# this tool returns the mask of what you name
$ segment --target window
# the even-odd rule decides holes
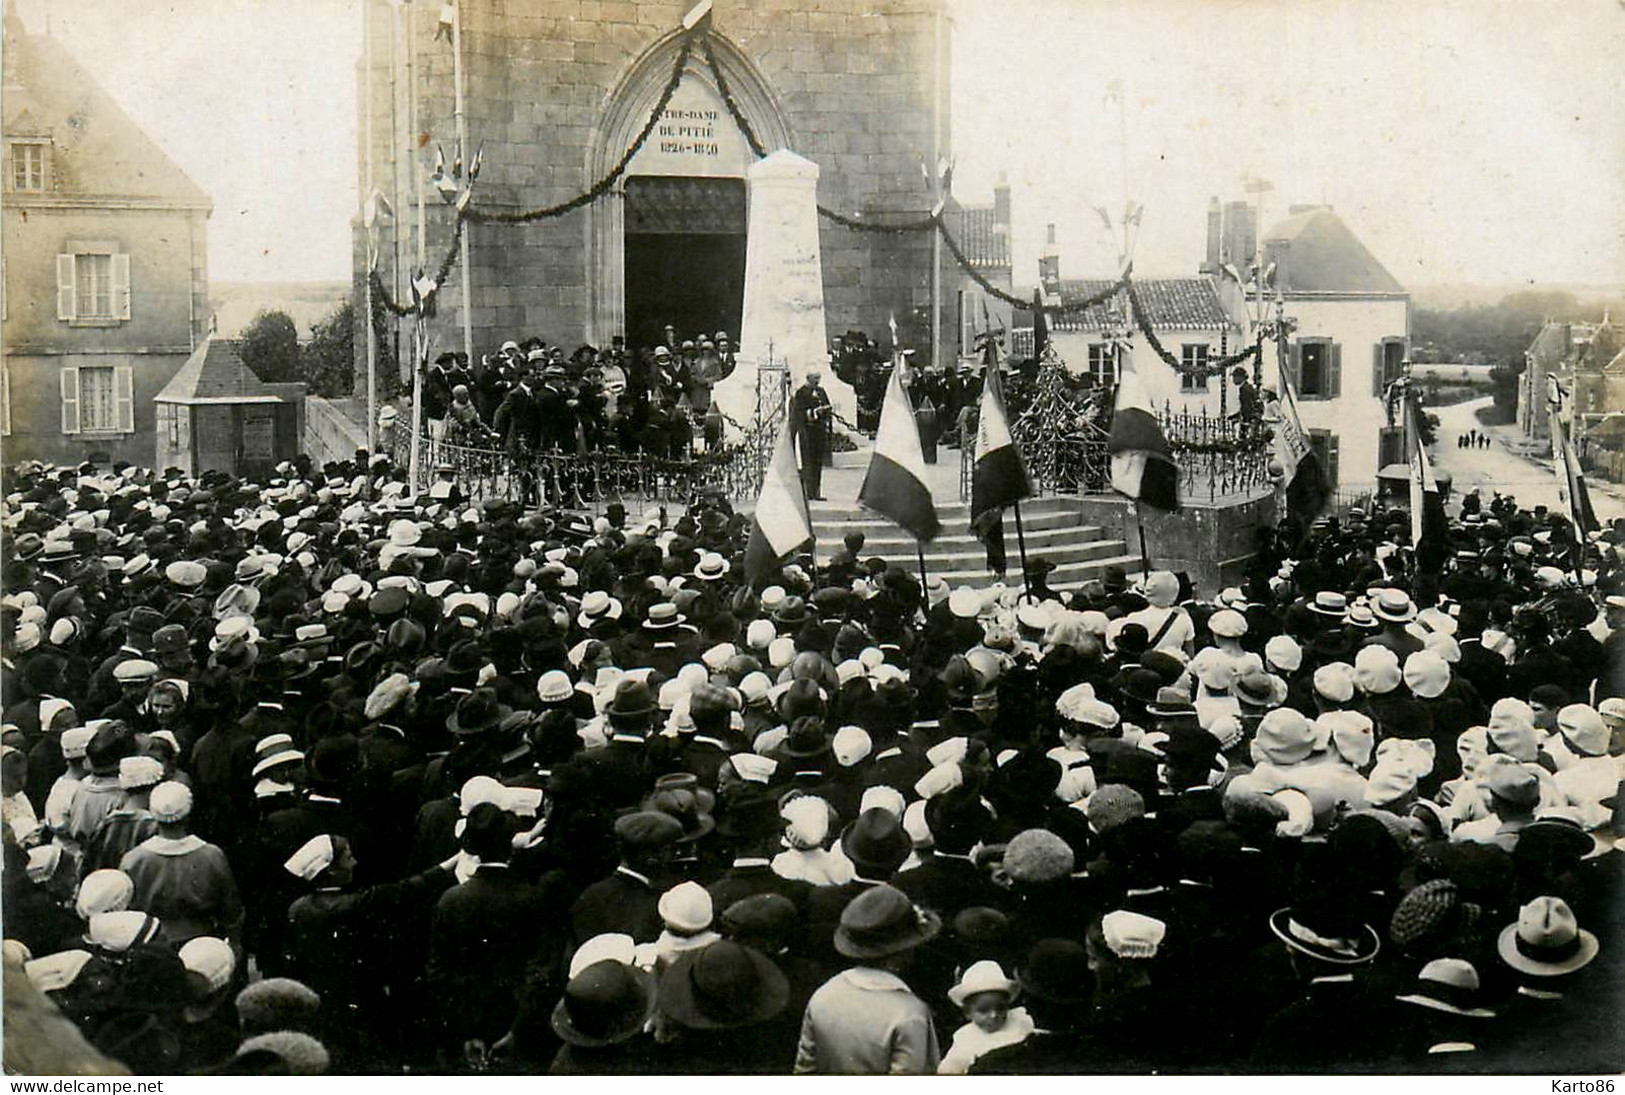
[[[1341,358],[1339,345],[1323,338],[1303,338],[1292,344],[1291,365],[1297,397],[1304,399],[1330,399],[1341,395]]]
[[[42,192],[47,189],[47,144],[43,142],[13,141],[10,146],[12,170],[11,179],[13,192]]]
[[[134,432],[133,370],[129,364],[65,365],[60,372],[61,429],[64,434],[129,433]]]
[[[1088,365],[1090,382],[1093,387],[1114,387],[1117,382],[1117,345],[1113,343],[1091,343],[1088,352]]]
[[[1323,473],[1324,482],[1329,489],[1335,490],[1339,480],[1339,436],[1327,430],[1312,429],[1306,431],[1310,446],[1315,452]]]
[[[1184,344],[1181,350],[1181,362],[1182,370],[1180,387],[1182,392],[1205,392],[1208,388],[1208,379],[1207,375],[1195,376],[1191,375],[1191,369],[1207,369],[1211,347],[1206,344]]]
[[[58,320],[96,324],[116,323],[131,318],[130,257],[127,253],[119,253],[114,244],[84,244],[74,252],[56,255]]]
[[[1388,387],[1402,376],[1406,354],[1404,339],[1396,337],[1387,337],[1373,346],[1372,394],[1380,398],[1385,397]]]
[[[1379,450],[1377,466],[1379,470],[1393,464],[1407,462],[1404,450],[1404,428],[1400,426],[1382,427],[1379,433]]]

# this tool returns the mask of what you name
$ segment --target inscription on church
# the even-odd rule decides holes
[[[669,108],[663,112],[662,121],[657,128],[660,153],[706,157],[719,157],[722,148],[716,139],[716,128],[720,119],[719,112],[714,110],[686,110]]]

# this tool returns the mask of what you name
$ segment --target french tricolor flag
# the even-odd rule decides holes
[[[903,369],[894,368],[883,402],[873,454],[859,493],[860,504],[885,516],[905,529],[918,541],[930,541],[938,535],[941,526],[930,493],[918,426],[911,403],[902,383]]]
[[[1111,461],[1111,479],[1114,490],[1138,501],[1166,511],[1174,511],[1180,508],[1178,485],[1179,471],[1136,372],[1126,361],[1120,375],[1108,445]]]

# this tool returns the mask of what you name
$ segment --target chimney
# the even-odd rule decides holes
[[[1007,231],[1011,221],[1011,209],[1010,188],[1005,172],[1001,171],[996,182],[993,192],[993,218],[995,226],[1003,226]]]
[[[1040,253],[1039,262],[1040,285],[1044,294],[1050,297],[1060,297],[1060,276],[1058,247],[1056,241],[1056,225],[1050,222],[1046,227],[1046,242]]]
[[[1201,273],[1216,275],[1220,272],[1221,266],[1220,251],[1222,224],[1222,214],[1218,197],[1212,196],[1207,211],[1206,246],[1205,258],[1200,268]]]
[[[1243,274],[1254,261],[1257,238],[1256,216],[1253,207],[1245,201],[1232,201],[1225,204],[1223,208],[1220,263],[1233,263]]]

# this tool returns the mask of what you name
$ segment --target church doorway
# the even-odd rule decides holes
[[[664,327],[676,327],[678,340],[726,330],[737,344],[742,313],[746,249],[746,188],[744,179],[689,176],[634,176],[626,182],[624,227],[625,327],[630,347],[652,347],[665,341]]]

